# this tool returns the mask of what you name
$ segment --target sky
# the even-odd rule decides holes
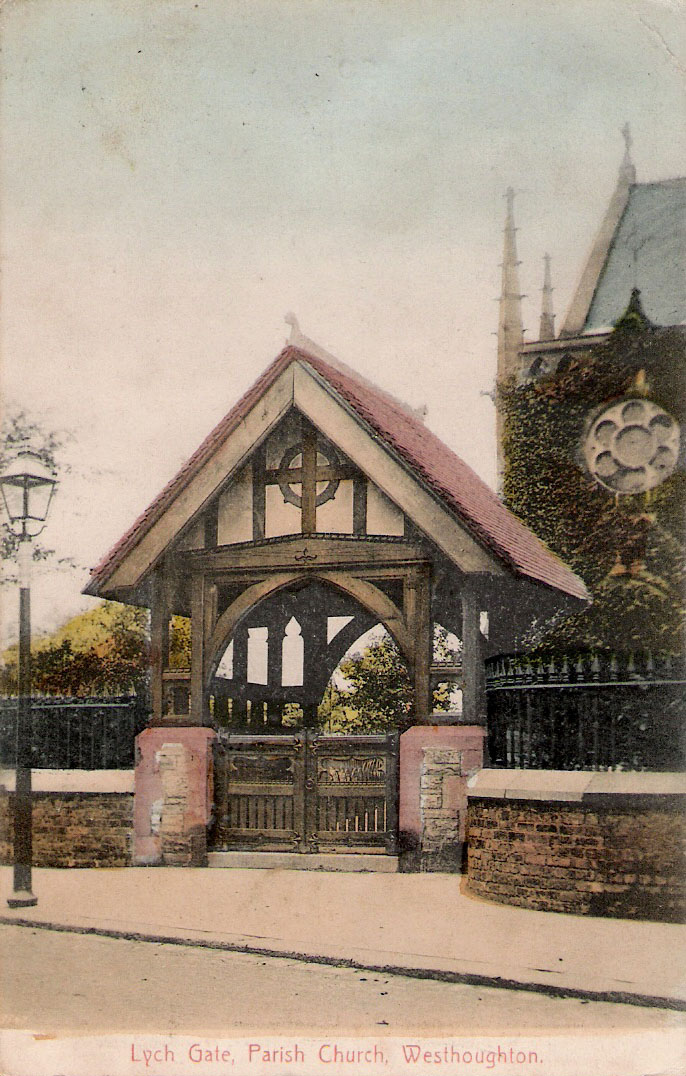
[[[492,485],[495,479],[493,386],[505,188],[513,186],[527,338],[537,335],[544,252],[551,253],[558,326],[615,184],[623,149],[620,127],[630,121],[639,182],[686,173],[686,18],[682,0],[473,0],[154,0],[9,0],[1,7],[0,234],[3,280],[0,326],[3,400],[72,435],[44,539],[79,565],[74,571],[47,565],[34,575],[34,631],[48,631],[94,602],[80,595],[88,573],[282,347],[289,332],[283,316],[293,310],[305,334],[408,403],[427,406],[427,425]],[[2,590],[4,637],[15,634],[14,594]]]

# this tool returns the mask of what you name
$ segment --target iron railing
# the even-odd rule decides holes
[[[489,659],[486,668],[489,766],[499,768],[586,770],[646,770],[669,771],[686,769],[686,665],[682,659],[645,653],[620,656],[588,653],[565,657],[539,657],[533,660],[517,657]]]
[[[134,766],[134,738],[146,725],[148,714],[144,699],[138,696],[119,696],[71,698],[46,696],[32,698],[32,729],[31,746],[33,767],[55,769],[126,769]],[[17,740],[17,697],[0,699],[0,765],[13,768],[16,762]]]

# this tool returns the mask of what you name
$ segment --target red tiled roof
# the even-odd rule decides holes
[[[371,430],[467,527],[477,540],[508,564],[513,571],[580,599],[589,598],[584,583],[518,519],[505,508],[493,491],[404,405],[332,357],[324,358],[301,347],[288,345],[203,442],[179,472],[94,570],[87,591],[94,594],[114,568],[193,477],[287,366],[298,360],[310,367]]]

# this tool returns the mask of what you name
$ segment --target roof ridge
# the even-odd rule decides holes
[[[427,466],[412,453],[408,452],[393,433],[380,427],[362,405],[363,414],[343,391],[342,398],[377,434],[381,434],[387,446],[394,450],[435,495],[449,498],[453,503],[453,509],[479,541],[514,568],[529,574],[524,565],[489,529],[487,524],[480,520],[462,497],[448,487],[448,483],[440,482],[433,478]],[[564,561],[545,544],[518,516],[505,506],[496,493],[461,457],[442,441],[434,431],[418,421],[416,416],[403,409],[398,417],[415,426],[423,441],[429,441],[444,457],[448,456],[455,472],[462,472],[462,477],[477,487],[479,495],[488,499],[491,509],[504,521],[513,522],[521,537],[534,541],[542,554],[554,558],[569,580],[580,584],[582,593],[587,593],[583,582]],[[395,402],[391,396],[351,370],[352,381],[363,385],[377,396],[383,396],[393,406]],[[338,395],[342,391],[332,384],[325,371],[318,370]]]
[[[636,182],[630,185],[632,189],[640,187],[658,186],[663,185],[677,184],[686,182],[686,175],[654,180]]]
[[[289,345],[306,354],[329,364],[346,376],[351,378],[378,394],[386,397],[403,412],[416,419],[423,420],[423,413],[421,408],[414,408],[385,389],[370,380],[339,358],[318,345],[308,337],[300,333],[298,341]]]

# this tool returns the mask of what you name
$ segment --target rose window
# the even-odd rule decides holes
[[[590,473],[604,487],[618,494],[637,494],[657,486],[673,472],[678,460],[680,437],[678,424],[669,414],[653,402],[640,399],[630,399],[613,404],[602,411],[593,421],[584,442],[584,454]]]

